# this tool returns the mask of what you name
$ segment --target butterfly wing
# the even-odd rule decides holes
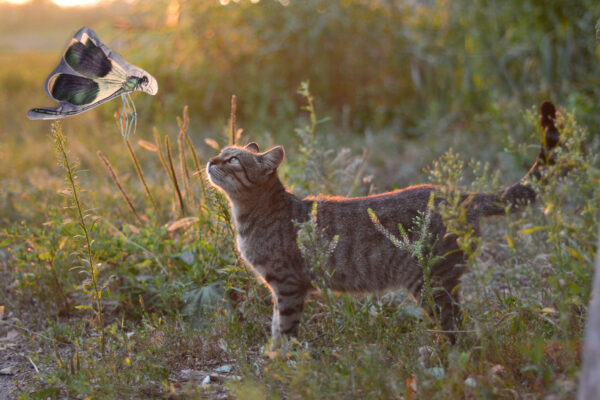
[[[154,77],[146,71],[126,61],[123,57],[106,46],[91,29],[84,27],[77,32],[67,49],[63,58],[74,70],[86,76],[93,78],[99,78],[109,80],[117,79],[123,81],[130,77],[147,77],[147,83],[142,85],[136,86],[134,90],[139,90],[152,95],[156,94],[158,90],[158,86]]]
[[[47,108],[34,108],[27,113],[28,119],[57,119],[78,114],[88,110],[106,102],[116,97],[125,92],[122,88],[120,84],[111,84],[101,81],[96,81],[82,76],[63,73],[59,73],[49,77],[47,85],[47,90],[52,98],[56,99],[59,103],[59,107]]]
[[[77,32],[69,44],[59,64],[48,77],[45,83],[45,90],[48,96],[59,103],[59,107],[41,108],[36,108],[29,111],[27,115],[29,119],[56,119],[78,114],[104,103],[125,92],[139,90],[154,95],[158,89],[156,81],[149,73],[129,63],[102,43],[95,33],[90,28],[84,27]],[[143,84],[123,86],[129,77],[147,77]]]
[[[59,119],[79,114],[111,100],[125,92],[123,91],[117,91],[111,95],[95,103],[79,106],[75,106],[67,102],[61,102],[58,107],[42,107],[34,108],[28,111],[27,116],[30,120],[48,120]]]

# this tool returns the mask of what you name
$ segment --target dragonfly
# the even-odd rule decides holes
[[[137,111],[130,94],[135,91],[141,91],[153,95],[157,94],[158,86],[156,79],[146,71],[128,62],[121,56],[106,46],[90,28],[84,26],[75,34],[64,53],[58,65],[45,81],[44,88],[49,97],[60,104],[56,107],[40,107],[29,110],[27,114],[28,118],[32,120],[40,119],[44,120],[64,118],[82,113],[120,96],[122,101],[122,107],[119,116],[119,126],[123,137],[127,140],[132,132],[135,133],[137,126]]]

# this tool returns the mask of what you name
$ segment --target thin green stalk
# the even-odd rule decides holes
[[[100,336],[102,353],[104,354],[105,344],[104,319],[101,298],[101,290],[98,279],[99,272],[95,261],[95,257],[92,248],[92,242],[89,229],[86,223],[86,216],[84,215],[83,206],[80,199],[80,191],[76,181],[77,180],[75,166],[69,161],[66,146],[66,140],[62,132],[62,128],[60,122],[55,122],[52,126],[52,136],[53,136],[61,165],[65,171],[66,178],[71,190],[73,204],[75,207],[79,225],[82,231],[85,240],[86,254],[86,258],[83,263],[88,265],[92,285],[94,301],[96,306],[94,312],[96,316],[98,329]]]

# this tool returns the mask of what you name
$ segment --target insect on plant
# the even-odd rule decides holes
[[[58,119],[78,114],[87,111],[120,95],[123,104],[119,117],[119,123],[122,135],[127,141],[131,133],[135,133],[137,126],[137,112],[130,93],[136,91],[141,91],[155,96],[158,90],[158,85],[154,77],[144,70],[129,63],[118,54],[107,47],[90,28],[83,27],[74,36],[63,55],[58,65],[45,81],[44,87],[48,96],[60,104],[56,107],[33,108],[27,112],[28,119]]]

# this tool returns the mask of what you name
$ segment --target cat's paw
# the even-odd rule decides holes
[[[272,337],[263,348],[262,354],[270,359],[289,358],[291,354],[301,346],[301,344],[296,337],[292,337],[282,336],[280,337]]]

